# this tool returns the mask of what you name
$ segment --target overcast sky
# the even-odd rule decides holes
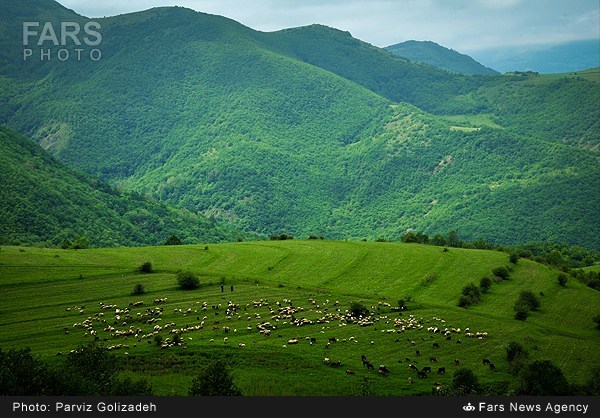
[[[464,53],[497,47],[554,44],[583,39],[600,39],[600,0],[125,0],[58,0],[61,4],[86,17],[102,17],[144,10],[159,6],[184,6],[198,11],[227,17],[259,31],[271,31],[317,23],[348,31],[355,37],[379,47],[383,47],[408,40],[430,40]]]

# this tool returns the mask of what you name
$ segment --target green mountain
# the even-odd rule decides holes
[[[160,245],[174,233],[184,242],[191,243],[232,241],[243,234],[231,228],[183,209],[177,209],[138,195],[117,191],[105,183],[84,174],[72,170],[50,156],[37,144],[5,127],[0,126],[0,185],[0,244],[13,244],[17,243],[59,245],[65,240],[73,242],[82,237],[93,246]]]
[[[21,61],[21,52],[0,63],[0,122],[30,137],[63,163],[117,186],[232,223],[243,230],[269,234],[284,232],[297,236],[313,234],[346,239],[396,238],[409,228],[432,234],[456,230],[467,241],[479,238],[505,244],[552,240],[598,249],[600,244],[596,231],[600,193],[596,186],[600,180],[598,115],[599,84],[582,77],[547,78],[528,74],[493,76],[461,75],[412,62],[351,37],[348,33],[318,25],[267,33],[258,32],[226,18],[196,12],[180,7],[167,7],[96,20],[102,27],[101,60],[91,60],[88,47],[80,60]],[[18,36],[2,38],[7,51],[23,49],[20,30]],[[1,9],[1,29],[20,25],[5,12]],[[86,19],[60,7],[69,19],[84,23]],[[0,8],[30,10],[11,3]],[[48,0],[38,0],[35,4],[59,6]],[[64,47],[74,53],[74,44]]]
[[[431,41],[422,41],[410,40],[383,48],[391,53],[406,58],[410,60],[424,63],[453,72],[463,74],[479,74],[486,75],[499,74],[499,72],[493,69],[480,64],[471,57],[440,45]]]

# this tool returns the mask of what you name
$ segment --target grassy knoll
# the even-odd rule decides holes
[[[293,240],[181,246],[74,250],[2,247],[0,253],[0,348],[28,347],[51,363],[96,334],[99,343],[112,348],[122,366],[124,375],[149,378],[158,395],[185,395],[200,365],[213,358],[225,358],[230,364],[235,382],[245,395],[406,395],[431,393],[435,382],[448,385],[457,367],[453,360],[473,370],[481,382],[501,385],[511,380],[504,351],[509,341],[520,342],[529,352],[531,359],[550,359],[560,367],[571,382],[584,383],[599,360],[600,338],[592,320],[600,301],[599,293],[571,279],[565,288],[557,285],[557,272],[544,265],[521,259],[513,268],[509,280],[495,281],[479,303],[464,309],[456,305],[462,289],[469,282],[477,283],[495,267],[510,265],[507,254],[494,251],[470,250],[411,244],[309,240]],[[514,320],[513,305],[521,290],[533,290],[540,298],[541,308],[524,321]],[[363,326],[343,318],[351,302],[359,301],[370,310],[370,325]],[[201,288],[187,291],[177,289],[176,272],[189,269],[200,276]],[[384,363],[391,372],[386,378],[364,367],[360,357],[363,353],[376,367]],[[153,334],[158,324],[163,344],[179,334],[182,344],[160,349]],[[424,379],[418,379],[407,361],[420,367],[431,366],[433,371]],[[446,337],[439,332],[428,332],[428,327],[462,329]],[[136,270],[144,262],[151,261],[155,272],[144,275]],[[266,321],[274,326],[269,336],[260,333],[257,325]],[[130,296],[136,283],[143,284],[146,294]],[[482,364],[482,358],[489,357],[498,369],[494,372]],[[473,332],[488,332],[487,338],[467,337],[466,328]],[[338,369],[323,364],[324,357],[343,363]],[[395,311],[399,298],[407,301],[407,311]],[[446,367],[446,374],[437,375],[437,367]],[[162,304],[154,301],[166,297]]]

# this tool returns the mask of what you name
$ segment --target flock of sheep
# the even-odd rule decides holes
[[[382,302],[370,307],[369,314],[356,316],[348,309],[342,308],[339,301],[308,299],[306,309],[288,299],[272,302],[265,299],[254,300],[243,305],[232,301],[210,304],[205,301],[197,301],[186,307],[173,303],[168,311],[178,319],[169,321],[163,320],[168,304],[167,298],[157,298],[148,306],[141,300],[130,303],[125,307],[99,302],[96,312],[64,329],[66,334],[73,328],[83,328],[83,335],[104,342],[107,350],[127,349],[126,355],[140,343],[157,343],[163,350],[178,346],[186,347],[187,342],[195,338],[214,344],[218,340],[227,345],[232,334],[236,336],[237,348],[247,348],[254,339],[249,338],[245,341],[239,336],[247,336],[256,333],[268,339],[274,333],[283,340],[280,347],[286,348],[301,344],[306,344],[327,350],[335,343],[359,343],[355,335],[343,338],[335,337],[336,329],[347,326],[374,327],[382,333],[395,335],[395,342],[401,342],[399,335],[405,333],[411,337],[405,339],[415,354],[413,359],[406,357],[397,363],[408,363],[406,367],[415,372],[414,376],[419,379],[426,378],[432,370],[430,365],[418,368],[416,357],[421,357],[421,348],[427,342],[431,343],[431,350],[439,349],[441,342],[445,340],[460,344],[461,337],[483,339],[488,338],[488,333],[463,328],[447,326],[444,319],[436,317],[426,319],[392,309],[389,303]],[[390,373],[390,367],[380,363],[376,369],[363,353],[361,359],[363,366],[386,378]],[[339,368],[345,363],[358,364],[353,359],[335,360],[326,355],[321,362],[330,367]],[[81,316],[87,311],[84,305],[65,309]],[[446,366],[437,367],[437,375],[446,373]],[[356,374],[356,369],[345,368],[346,374]],[[437,363],[437,357],[432,355],[429,359],[429,363]],[[452,363],[457,366],[461,361],[455,358]],[[419,340],[413,331],[421,331]],[[413,378],[409,375],[408,384],[413,383]],[[303,327],[309,328],[307,332],[300,332]],[[317,337],[322,334],[328,334],[322,339]],[[376,342],[372,340],[365,343],[372,345]],[[293,337],[282,337],[284,333]]]

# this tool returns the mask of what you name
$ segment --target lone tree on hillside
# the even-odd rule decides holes
[[[356,317],[365,316],[369,315],[369,311],[368,308],[361,303],[359,302],[352,302],[350,306],[350,311],[352,315],[352,316]]]
[[[181,271],[177,273],[177,279],[180,289],[185,290],[189,290],[196,289],[200,287],[200,283],[198,278],[193,272],[189,271]]]
[[[203,369],[193,380],[188,392],[189,396],[242,396],[241,392],[233,382],[232,377],[227,369],[225,362],[222,360],[215,360],[208,364]]]

